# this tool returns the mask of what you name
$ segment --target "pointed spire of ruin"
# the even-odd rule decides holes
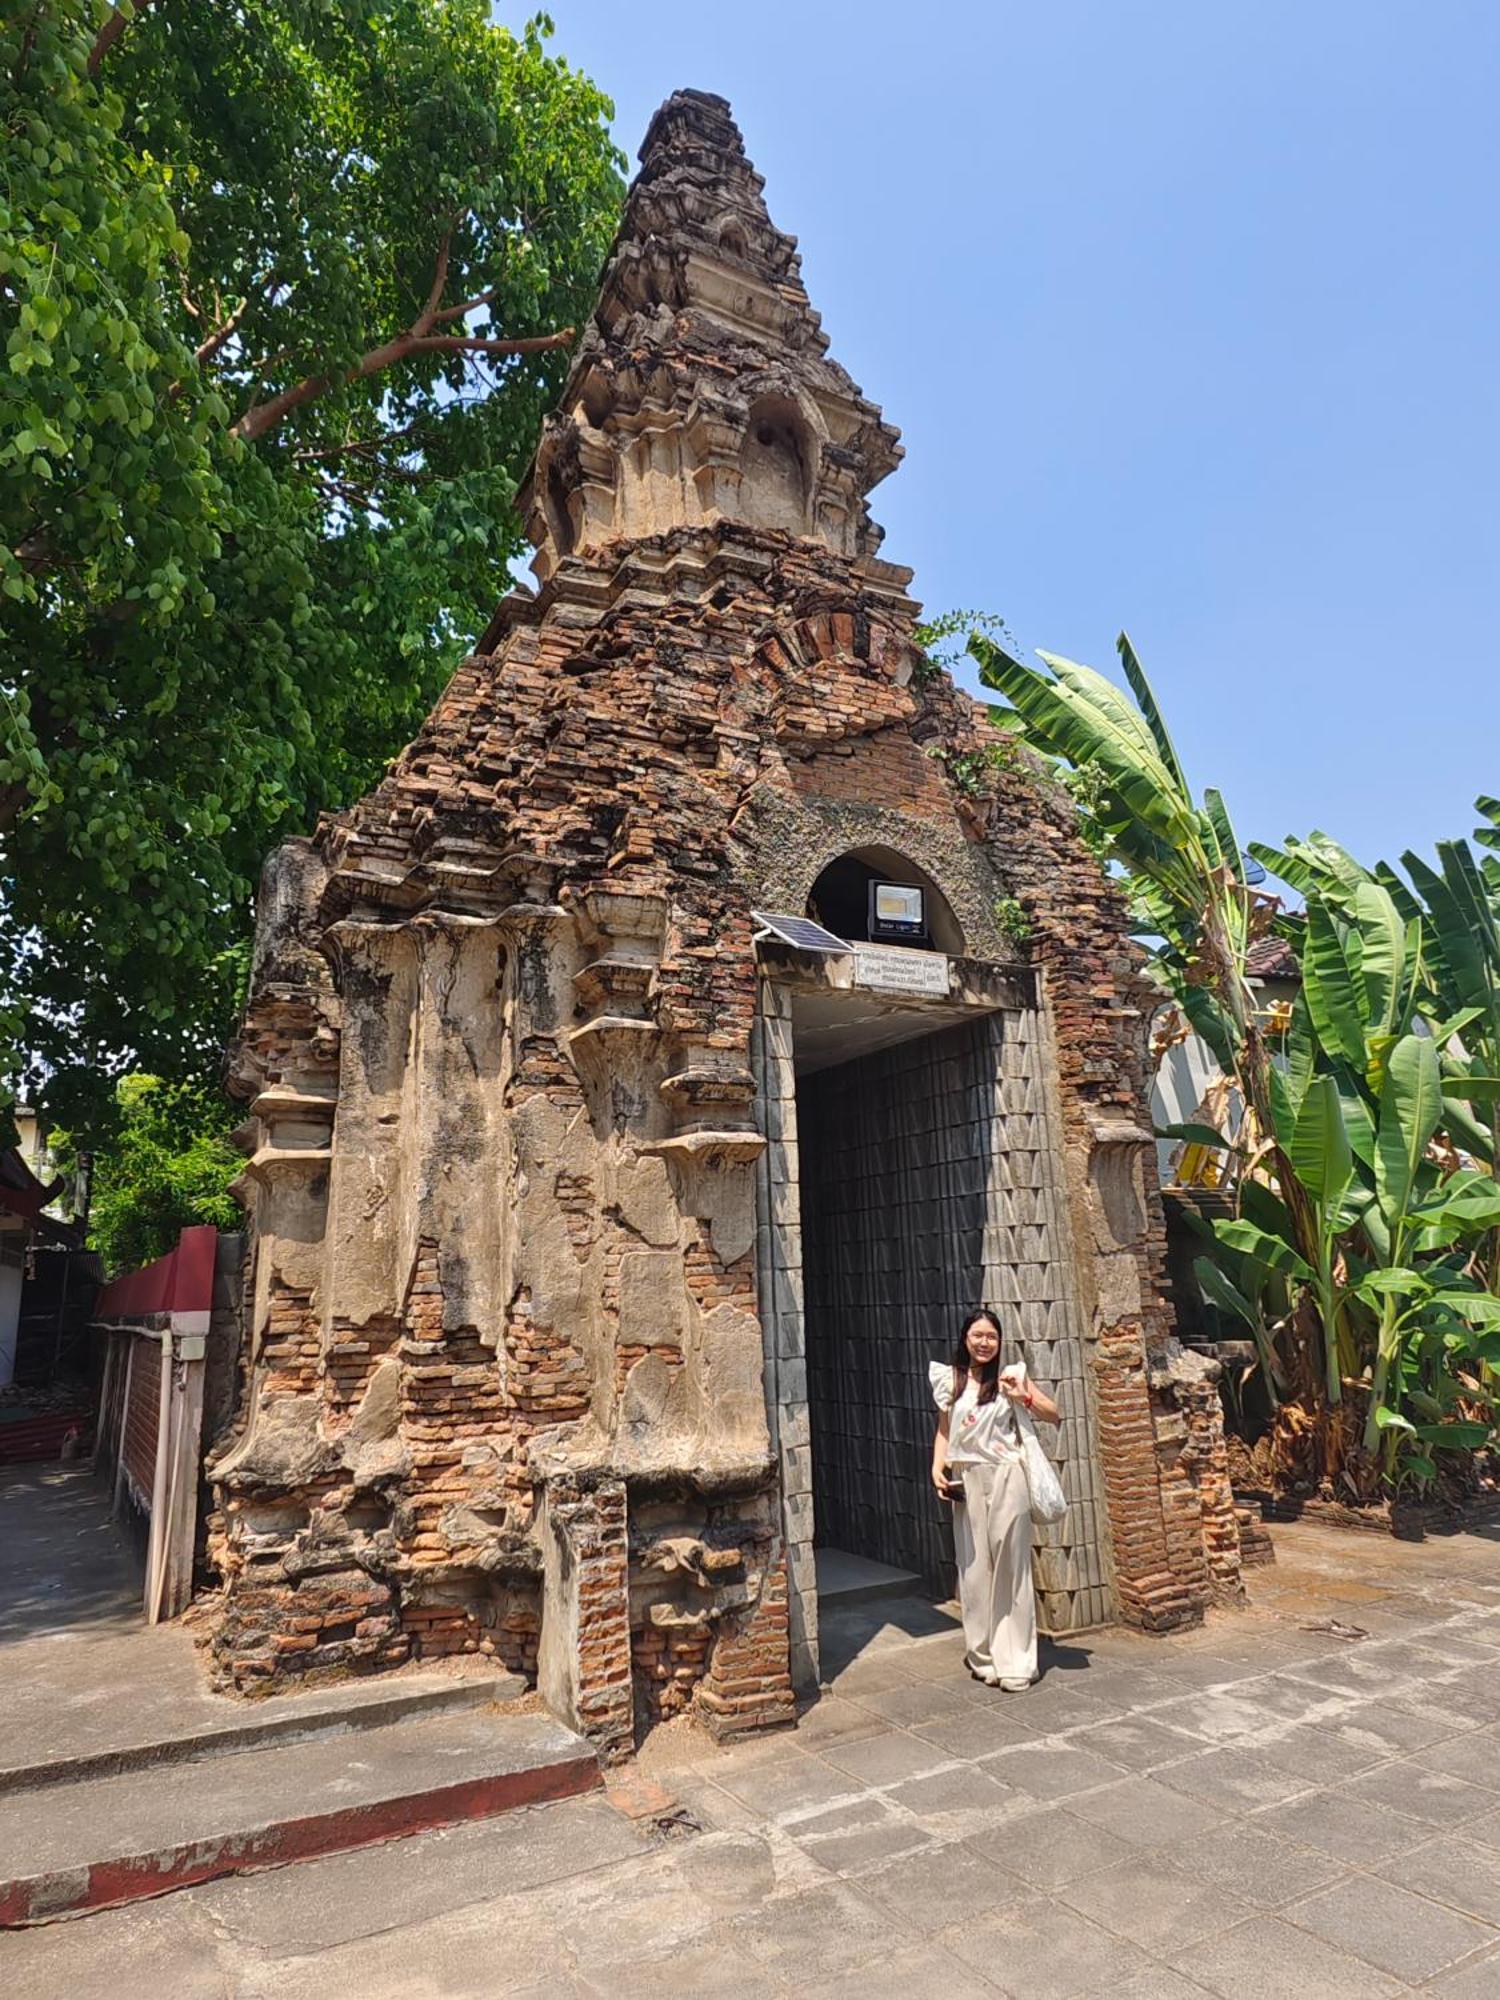
[[[592,321],[582,337],[558,413],[548,421],[522,501],[538,552],[534,567],[543,580],[567,557],[613,539],[639,539],[728,520],[820,541],[846,558],[872,557],[881,540],[864,498],[900,459],[899,435],[827,352],[828,340],[803,286],[795,239],[776,228],[725,99],[684,89],[664,102],[649,126]]]

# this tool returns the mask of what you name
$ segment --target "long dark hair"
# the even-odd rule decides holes
[[[1002,1324],[998,1314],[986,1306],[981,1306],[968,1313],[960,1329],[953,1361],[954,1373],[953,1395],[956,1403],[965,1376],[972,1373],[979,1384],[978,1402],[982,1405],[993,1401],[997,1397],[1003,1338]],[[997,1352],[992,1362],[982,1366],[971,1357],[967,1345],[967,1335],[978,1322],[988,1320],[995,1328],[997,1336]]]

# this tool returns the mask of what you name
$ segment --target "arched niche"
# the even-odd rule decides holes
[[[813,442],[806,420],[796,403],[788,396],[771,394],[761,397],[751,406],[740,450],[740,516],[750,524],[800,535],[807,532]]]
[[[947,899],[931,876],[899,851],[889,847],[874,845],[848,850],[827,864],[817,877],[808,896],[807,914],[836,934],[852,942],[869,941],[869,888],[876,881],[918,886],[923,892],[928,934],[922,944],[957,957],[967,954],[964,932]]]
[[[575,533],[568,485],[556,456],[550,459],[546,469],[543,492],[544,508],[556,552],[560,558],[572,554],[575,544]]]

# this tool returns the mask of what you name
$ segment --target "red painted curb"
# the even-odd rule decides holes
[[[121,1906],[217,1878],[325,1855],[499,1814],[518,1807],[577,1796],[602,1786],[602,1775],[595,1759],[576,1759],[277,1823],[244,1835],[230,1834],[144,1855],[128,1856],[0,1883],[0,1929],[22,1927],[88,1911]]]

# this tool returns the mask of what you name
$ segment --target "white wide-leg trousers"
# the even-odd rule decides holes
[[[979,1671],[991,1667],[999,1678],[1034,1679],[1037,1673],[1037,1626],[1031,1562],[1032,1532],[1029,1491],[1023,1463],[1017,1458],[1000,1463],[960,1467],[965,1500],[954,1508],[954,1534],[962,1619],[969,1663]]]

